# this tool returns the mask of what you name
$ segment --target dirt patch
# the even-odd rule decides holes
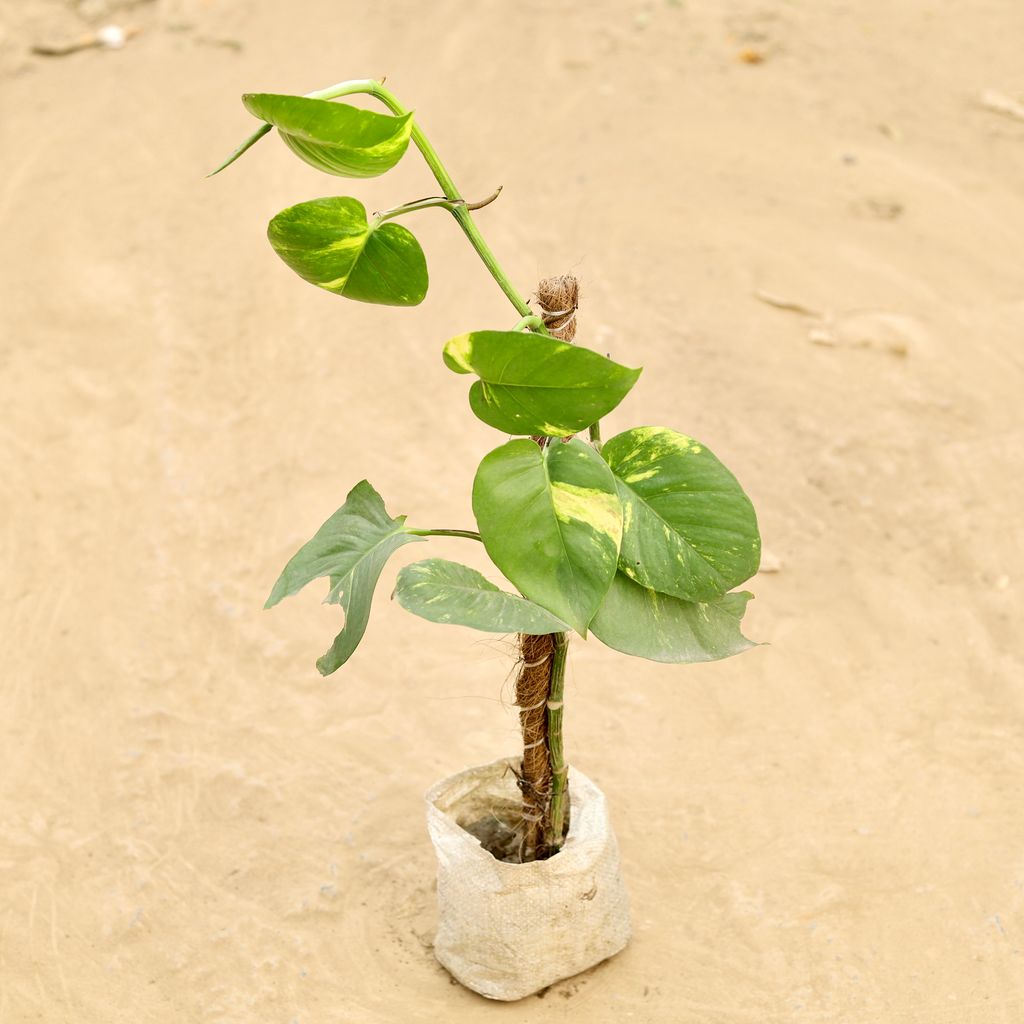
[[[385,71],[470,197],[506,187],[477,221],[520,289],[571,268],[583,282],[577,341],[645,372],[603,431],[660,423],[699,438],[733,469],[754,500],[776,571],[756,577],[746,626],[766,646],[724,663],[679,669],[624,659],[592,640],[572,644],[565,698],[566,756],[606,791],[632,894],[636,940],[586,981],[510,1011],[525,1023],[562,1019],[568,991],[574,1015],[593,1024],[897,1020],[981,1024],[1024,1018],[1020,964],[1024,759],[1021,637],[1024,337],[1024,124],[978,99],[991,91],[1021,102],[1022,5],[996,0],[940,17],[927,2],[485,4],[309,1],[282,15],[280,5],[182,0],[100,8],[22,0],[0,5],[0,479],[0,632],[7,641],[0,683],[0,872],[4,879],[0,1015],[5,1021],[476,1021],[496,1009],[450,984],[431,956],[433,858],[420,815],[422,794],[436,779],[519,748],[510,643],[414,619],[386,598],[405,550],[384,573],[364,646],[340,675],[324,682],[313,667],[339,620],[312,592],[266,615],[260,607],[284,562],[365,476],[397,513],[424,527],[468,527],[474,467],[500,440],[468,411],[465,380],[444,371],[439,352],[449,336],[518,319],[442,212],[417,215],[432,286],[422,307],[381,311],[313,290],[283,267],[264,240],[276,211],[314,195],[353,193],[373,211],[433,193],[433,181],[411,155],[387,178],[357,183],[318,176],[271,137],[222,176],[203,178],[251,129],[238,95],[253,88],[301,91]],[[143,28],[122,48],[33,57],[30,47],[114,22]],[[471,544],[433,540],[431,552],[494,574]]]

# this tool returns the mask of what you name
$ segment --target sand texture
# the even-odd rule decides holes
[[[0,0],[0,1022],[271,1024],[582,1022],[589,1024],[1016,1024],[1024,1019],[1024,697],[1021,628],[1024,486],[1024,9],[1019,1],[723,0],[563,3],[174,0]],[[508,640],[415,619],[388,599],[398,566],[432,554],[487,567],[473,542],[453,538],[402,548],[385,571],[364,645],[343,671],[325,682],[313,668],[339,623],[316,587],[266,613],[260,608],[282,564],[364,476],[419,527],[471,527],[470,485],[478,460],[501,439],[469,413],[466,381],[441,365],[442,343],[466,329],[511,327],[517,318],[446,213],[430,209],[410,219],[431,264],[431,290],[421,307],[396,311],[346,302],[297,279],[265,244],[265,222],[281,208],[314,196],[354,193],[373,211],[436,192],[415,153],[387,177],[358,183],[319,175],[271,137],[217,179],[202,178],[253,126],[237,97],[245,90],[299,92],[386,72],[472,199],[505,190],[477,221],[522,290],[570,269],[582,280],[579,341],[647,371],[604,430],[662,423],[698,437],[735,471],[759,510],[769,569],[753,579],[747,632],[769,644],[724,663],[683,668],[633,661],[592,641],[573,643],[566,694],[567,755],[607,793],[630,890],[635,938],[615,960],[516,1005],[493,1005],[451,983],[430,952],[437,911],[421,795],[436,779],[516,750]],[[29,49],[112,22],[143,30],[123,48],[42,58]]]

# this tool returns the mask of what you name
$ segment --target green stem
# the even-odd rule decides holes
[[[481,259],[512,304],[522,316],[531,315],[530,307],[513,285],[480,233],[470,212],[465,205],[461,204],[454,207],[451,212]],[[361,93],[370,95],[381,101],[394,115],[403,116],[409,112],[390,91],[374,80],[355,80],[338,84],[316,92],[307,94],[310,98],[331,99],[346,95]],[[435,177],[448,200],[460,202],[463,198],[437,153],[416,121],[414,119],[411,137]]]
[[[306,98],[329,100],[347,95],[362,94],[374,94],[374,90],[380,88],[380,83],[371,79],[350,80],[319,90],[305,94]]]
[[[562,724],[565,674],[568,648],[568,638],[566,633],[558,633],[556,638],[551,670],[549,694],[547,708],[548,744],[551,768],[550,834],[545,841],[552,854],[562,846],[567,800],[567,780],[568,768],[564,756]]]
[[[547,335],[550,333],[545,325],[541,316],[531,314],[523,317],[512,329],[513,333],[529,328],[529,329]]]
[[[443,536],[460,537],[482,541],[481,535],[475,531],[452,529],[419,529],[405,528],[404,532],[411,535],[427,537],[430,536]]]
[[[455,207],[453,201],[443,197],[431,197],[403,204],[387,211],[379,212],[374,215],[374,221],[378,224],[397,217],[413,212],[434,207],[441,207],[451,211]]]
[[[405,214],[434,207],[442,207],[453,213],[457,207],[464,206],[468,209],[473,210],[481,209],[495,200],[501,193],[500,187],[487,198],[477,202],[469,203],[464,199],[452,200],[445,197],[428,197],[402,204],[392,209],[374,214],[374,223],[378,224]]]
[[[600,421],[598,420],[593,423],[589,428],[589,437],[596,447],[600,450],[601,438]]]

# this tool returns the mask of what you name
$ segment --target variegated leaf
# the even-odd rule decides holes
[[[341,605],[345,613],[344,626],[329,651],[318,660],[317,667],[324,676],[343,665],[355,650],[365,631],[377,580],[390,554],[405,544],[421,541],[423,538],[404,532],[405,516],[393,518],[388,515],[381,497],[365,479],[351,490],[343,506],[333,514],[287,564],[266,602],[267,609],[319,577],[330,577],[331,589],[326,600]]]
[[[368,223],[364,206],[352,197],[331,197],[304,202],[283,210],[272,219],[268,227],[268,237],[277,254],[302,278],[326,290],[355,300],[387,305],[405,306],[416,305],[424,298],[428,285],[427,267],[421,247],[409,230],[395,223]]]
[[[737,654],[758,645],[742,636],[740,626],[747,602],[753,597],[749,592],[732,592],[710,602],[687,602],[640,586],[620,571],[616,576],[606,597],[591,624],[592,632],[606,645],[623,653],[666,663],[691,663],[717,660]]]
[[[713,601],[756,573],[760,558],[760,539],[754,508],[734,476],[705,446],[691,438],[662,427],[640,427],[619,434],[603,445],[602,454],[614,472],[624,511],[624,528],[619,560],[620,569],[642,586],[689,601]]]
[[[583,637],[614,576],[622,528],[622,510],[612,473],[593,448],[579,440],[556,442],[542,448],[531,440],[513,440],[488,454],[478,468],[473,489],[473,508],[485,547],[495,564],[522,594],[576,629]]]
[[[448,341],[443,352],[446,365],[457,373],[474,373],[480,378],[470,389],[470,406],[479,419],[506,434],[568,436],[583,430],[615,408],[634,385],[641,371],[622,366],[589,349],[535,333],[519,331],[479,331],[458,336]]]
[[[460,625],[495,633],[520,633],[538,635],[564,631],[567,626],[544,609],[520,596],[502,591],[474,569],[451,561],[433,558],[408,565],[399,572],[394,596],[403,608],[431,622]]]
[[[393,116],[322,99],[289,95],[256,93],[243,95],[243,102],[250,113],[278,129],[282,139],[302,160],[321,171],[341,176],[361,178],[381,175],[398,163],[408,147],[413,125],[411,113]]]

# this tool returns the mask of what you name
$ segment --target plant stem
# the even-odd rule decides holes
[[[549,695],[547,705],[547,739],[551,768],[550,832],[545,841],[551,855],[557,852],[562,845],[565,822],[566,792],[568,767],[564,755],[562,723],[563,717],[564,684],[568,647],[568,637],[566,633],[557,633],[555,637],[555,650],[552,662]]]
[[[513,285],[480,233],[468,208],[463,202],[451,209],[453,215],[481,259],[512,304],[522,316],[532,315],[530,307]],[[409,112],[390,91],[374,80],[355,80],[338,84],[306,95],[310,98],[331,99],[346,95],[361,93],[370,95],[379,100],[395,114],[401,116]],[[448,200],[459,201],[463,198],[437,153],[414,118],[411,138],[419,150]]]
[[[541,316],[531,314],[522,318],[512,329],[515,332],[521,331],[528,328],[533,331],[547,335],[549,332],[543,321]]]
[[[376,213],[372,216],[376,225],[406,214],[433,207],[441,207],[449,210],[453,208],[454,202],[444,197],[431,197],[402,204],[397,207]]]
[[[522,817],[519,856],[522,863],[545,859],[549,854],[546,839],[550,831],[551,764],[547,741],[547,705],[550,698],[550,680],[559,634],[519,634],[520,664],[515,686],[515,702],[519,709],[519,720],[523,744],[523,754],[518,782],[522,797]]]
[[[411,535],[427,537],[428,536],[443,536],[460,537],[482,541],[481,535],[476,531],[453,529],[419,529],[405,528],[404,532]]]
[[[524,748],[520,785],[523,795],[524,840],[522,849],[523,859],[529,859],[530,850],[539,861],[555,855],[562,845],[569,800],[567,784],[568,767],[565,760],[562,729],[565,672],[568,649],[568,634],[560,632],[538,636],[520,635],[520,670],[516,686],[516,702],[520,708],[520,722]],[[539,328],[558,341],[571,342],[575,333],[575,312],[578,300],[578,287],[574,277],[569,275],[541,280],[537,293],[543,314]],[[533,440],[542,448],[550,442],[550,438],[534,436]],[[536,325],[529,317],[518,326]]]
[[[374,214],[374,222],[378,224],[405,214],[433,207],[442,207],[452,213],[457,206],[464,206],[471,211],[482,208],[494,201],[501,192],[500,186],[492,195],[478,202],[468,204],[465,199],[453,200],[443,197],[429,197],[405,203],[391,209]]]
[[[589,428],[589,437],[596,447],[600,448],[601,439],[600,420],[596,420]]]
[[[324,89],[318,90],[305,94],[306,98],[330,100],[347,95],[362,94],[374,94],[374,90],[381,87],[378,81],[370,79],[350,80],[330,86]]]

